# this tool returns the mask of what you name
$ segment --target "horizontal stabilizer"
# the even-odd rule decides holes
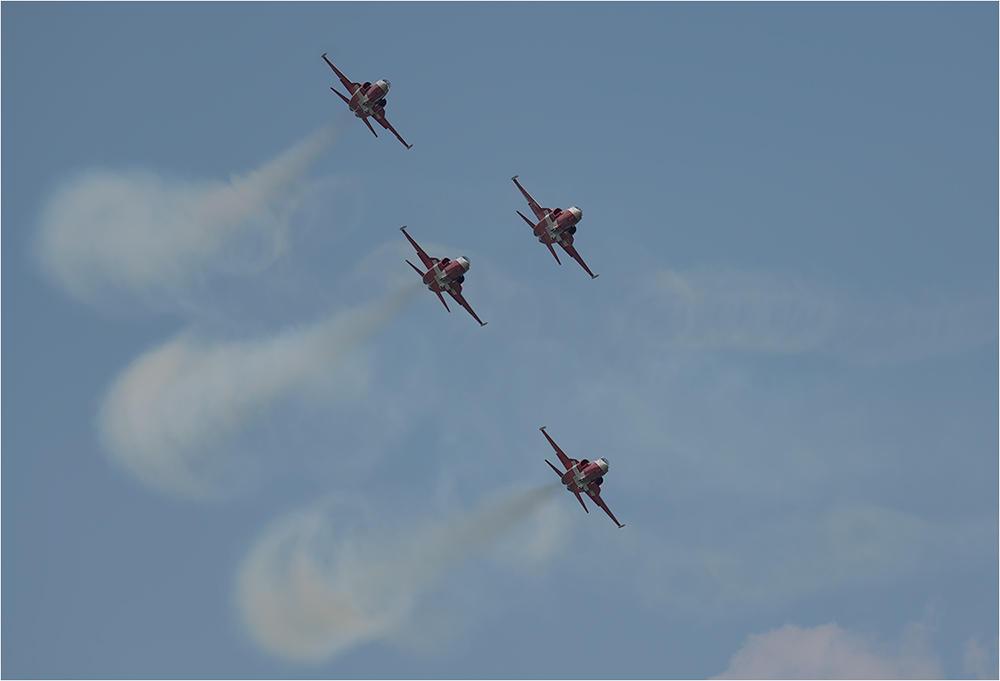
[[[518,215],[522,217],[522,218],[533,230],[535,226],[535,223],[531,222],[527,217],[520,213],[520,211],[516,211]]]
[[[330,89],[342,99],[345,103],[350,104],[350,99],[346,97],[341,93],[337,90],[331,86]]]

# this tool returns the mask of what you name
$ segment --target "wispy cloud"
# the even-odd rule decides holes
[[[872,637],[842,628],[835,622],[806,629],[790,623],[762,634],[752,634],[731,660],[728,669],[716,679],[908,679],[941,678],[942,674],[939,658],[932,651],[929,640],[929,626],[924,622],[916,622],[907,626],[897,641],[885,644]]]
[[[640,289],[641,295],[650,302],[659,323],[649,330],[649,340],[659,346],[682,350],[721,348],[741,348],[783,353],[801,352],[815,348],[826,338],[841,312],[839,304],[831,292],[808,286],[803,282],[766,273],[703,269],[690,272],[662,270],[649,273]]]
[[[174,299],[186,296],[192,282],[202,279],[207,273],[228,269],[257,270],[282,253],[289,207],[285,202],[291,188],[338,136],[343,123],[329,124],[252,172],[232,176],[229,181],[183,182],[146,170],[117,171],[98,169],[86,170],[60,187],[47,202],[41,217],[36,253],[45,271],[74,297],[93,304],[124,293],[147,301],[163,296]]]
[[[431,589],[447,570],[472,554],[486,549],[503,534],[531,516],[559,491],[558,483],[506,495],[498,501],[409,532],[404,539],[382,539],[370,524],[355,522],[367,506],[360,498],[327,501],[273,523],[247,555],[237,579],[236,601],[246,627],[255,640],[267,651],[292,661],[317,663],[362,642],[391,638],[407,628],[419,596]],[[394,526],[410,524],[405,518],[395,517]]]
[[[632,556],[638,575],[634,582],[651,604],[663,603],[706,621],[761,608],[773,609],[803,597],[856,586],[882,584],[945,568],[951,564],[986,560],[995,544],[997,520],[984,518],[946,523],[928,521],[900,511],[859,503],[838,506],[818,515],[802,513],[775,521],[757,520],[753,529],[735,526],[730,539],[718,536],[702,542],[691,539],[664,539],[631,523],[629,536],[622,538],[622,551]]]
[[[266,412],[267,406],[309,377],[323,371],[395,317],[415,296],[420,286],[412,285],[365,306],[339,313],[331,318],[265,338],[229,342],[199,338],[194,332],[185,332],[138,357],[112,384],[101,408],[97,422],[106,449],[113,460],[145,484],[160,491],[192,498],[208,498],[227,491],[250,471],[246,459],[233,460],[224,444],[229,437]]]
[[[861,298],[809,279],[793,275],[708,267],[689,271],[657,270],[644,275],[637,288],[637,299],[643,304],[640,324],[628,323],[623,326],[658,350],[686,351],[720,349],[743,349],[778,354],[814,353],[835,356],[860,364],[895,364],[967,350],[995,339],[998,318],[994,300],[984,297],[973,300],[934,299],[919,301],[875,297]]]
[[[1000,668],[998,664],[998,640],[996,636],[984,643],[981,636],[974,636],[967,640],[963,647],[963,672],[971,678],[982,679],[997,679]]]

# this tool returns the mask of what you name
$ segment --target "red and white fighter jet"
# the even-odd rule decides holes
[[[625,527],[615,517],[600,497],[600,488],[603,482],[603,476],[610,470],[607,460],[602,457],[593,462],[586,460],[579,461],[568,457],[548,435],[543,426],[541,430],[553,448],[566,471],[562,472],[546,459],[546,463],[560,476],[561,481],[569,491],[575,494],[586,512],[590,513],[582,499],[581,493],[587,494],[593,502],[603,509],[619,528]]]
[[[402,226],[401,230],[416,250],[419,257],[427,271],[423,272],[408,260],[406,261],[422,278],[428,289],[436,293],[446,309],[450,312],[442,293],[446,292],[450,294],[458,304],[465,308],[481,326],[485,326],[487,322],[482,322],[461,294],[462,284],[465,279],[465,274],[470,268],[470,263],[467,257],[461,256],[455,260],[431,258],[406,232],[406,226]]]
[[[574,236],[577,230],[577,224],[582,218],[582,210],[574,205],[565,211],[559,208],[552,210],[540,206],[520,184],[517,179],[519,175],[515,175],[512,179],[526,199],[538,222],[533,222],[517,210],[517,212],[532,228],[535,235],[541,243],[545,244],[556,259],[557,263],[561,264],[552,244],[557,243],[574,259],[579,263],[592,278],[599,276],[592,273],[586,264],[573,246]]]
[[[322,57],[338,77],[351,97],[346,97],[334,88],[330,87],[337,95],[347,103],[351,111],[365,123],[377,138],[377,134],[367,118],[371,116],[384,128],[390,130],[407,148],[411,148],[386,119],[384,109],[386,102],[385,97],[391,87],[388,80],[382,79],[373,84],[369,82],[361,84],[352,81],[339,71],[326,57],[325,52]]]

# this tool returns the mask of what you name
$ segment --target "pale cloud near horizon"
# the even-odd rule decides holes
[[[908,624],[896,642],[883,642],[874,637],[843,628],[834,623],[805,628],[790,624],[759,634],[750,635],[742,647],[734,654],[726,671],[714,679],[926,679],[942,678],[941,662],[931,648],[929,641],[930,627],[923,621]]]
[[[981,636],[973,636],[964,643],[963,650],[963,672],[971,678],[982,679],[996,679],[1000,673],[1000,663],[998,663],[998,637],[994,636],[991,641],[984,643]]]
[[[337,137],[344,122],[330,123],[253,171],[232,177],[227,181],[180,181],[154,171],[90,169],[82,172],[60,186],[47,201],[41,216],[35,253],[45,272],[71,295],[84,302],[99,304],[123,296],[135,296],[148,305],[165,297],[174,301],[188,297],[192,283],[200,281],[210,272],[227,271],[254,273],[266,267],[285,251],[287,223],[295,202],[291,197],[291,189]]]

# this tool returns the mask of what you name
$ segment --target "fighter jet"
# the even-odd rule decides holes
[[[461,294],[462,286],[465,280],[465,274],[470,268],[470,263],[467,257],[461,256],[455,260],[432,258],[413,240],[405,230],[407,226],[402,226],[401,230],[414,248],[427,271],[423,271],[407,260],[406,262],[421,276],[428,289],[436,293],[446,309],[450,312],[442,293],[447,291],[457,303],[466,309],[481,326],[485,326],[487,322],[482,322]]]
[[[551,438],[545,431],[543,426],[540,430],[554,449],[561,463],[566,470],[562,472],[546,459],[546,463],[560,476],[561,481],[569,491],[575,494],[585,511],[589,512],[580,494],[587,494],[596,505],[603,509],[619,528],[625,527],[615,517],[600,497],[600,489],[603,482],[603,477],[609,470],[607,459],[602,457],[593,462],[584,459],[580,461],[568,457]]]
[[[582,210],[575,205],[565,210],[558,208],[552,209],[541,207],[520,184],[517,179],[519,175],[515,175],[512,179],[526,199],[536,219],[535,223],[518,211],[518,215],[533,229],[535,235],[541,243],[546,245],[558,263],[561,264],[552,244],[557,243],[574,259],[578,262],[591,277],[595,278],[600,275],[593,274],[573,245],[574,237],[577,230],[577,225],[582,219]]]
[[[377,134],[367,118],[372,117],[384,128],[390,130],[407,148],[411,148],[386,119],[384,109],[386,102],[386,95],[391,87],[388,80],[382,79],[373,84],[369,82],[361,83],[353,82],[337,69],[326,57],[326,52],[322,57],[338,77],[350,96],[346,97],[334,88],[329,88],[347,103],[351,111],[364,122],[377,138]]]

